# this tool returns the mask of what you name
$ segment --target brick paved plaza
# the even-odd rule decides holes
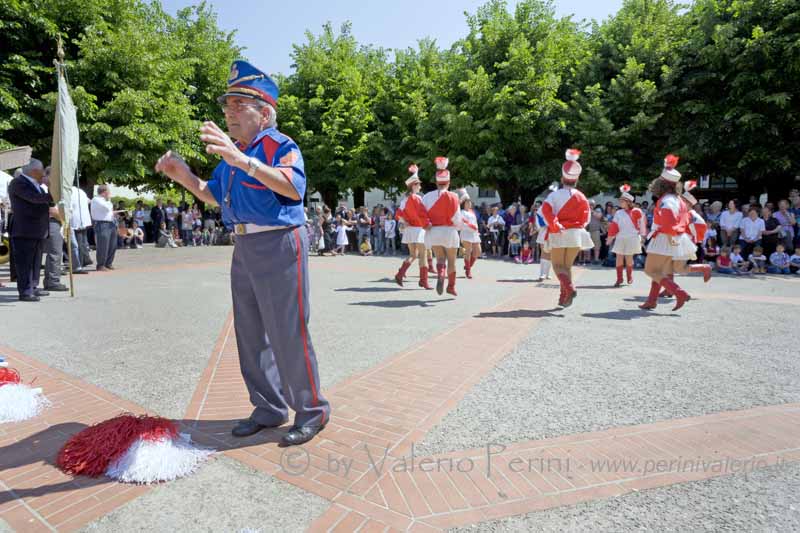
[[[312,337],[317,348],[323,389],[333,407],[332,421],[320,436],[301,448],[278,448],[283,427],[240,440],[230,436],[230,428],[251,411],[239,370],[231,310],[228,271],[231,247],[160,250],[121,250],[116,272],[77,277],[77,298],[58,293],[35,305],[17,303],[13,285],[0,290],[0,353],[28,380],[43,388],[53,405],[32,421],[0,425],[0,531],[432,531],[463,527],[481,531],[596,531],[717,529],[777,531],[800,528],[800,506],[792,495],[800,488],[800,370],[797,354],[800,278],[772,276],[750,279],[716,277],[707,285],[695,277],[681,280],[694,299],[676,314],[665,299],[653,313],[638,311],[648,282],[639,270],[633,286],[614,290],[612,269],[577,269],[579,297],[570,309],[556,309],[557,283],[532,283],[539,267],[479,260],[473,280],[458,278],[458,300],[416,288],[416,277],[403,290],[388,280],[399,262],[389,258],[312,258]],[[55,454],[68,437],[88,425],[125,411],[177,418],[195,441],[220,451],[193,476],[171,483],[144,487],[66,476],[53,467]]]

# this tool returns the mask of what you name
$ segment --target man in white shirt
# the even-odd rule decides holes
[[[73,268],[73,272],[87,275],[88,271],[84,268],[94,263],[91,259],[88,241],[88,228],[92,226],[88,197],[83,190],[75,186],[72,186],[70,222],[72,244],[71,245]]]
[[[90,206],[91,216],[93,223],[96,245],[96,251],[97,271],[114,270],[113,262],[117,246],[117,230],[113,205],[110,199],[111,194],[109,185],[98,185],[97,194],[92,198]]]
[[[740,226],[741,232],[741,238],[744,242],[744,256],[747,258],[755,246],[759,245],[764,231],[766,230],[764,220],[758,217],[758,213],[757,208],[753,207],[748,210],[748,218],[743,219]]]
[[[728,209],[720,214],[719,219],[720,233],[721,246],[732,246],[736,243],[742,221],[744,217],[743,213],[739,210],[735,200],[731,200],[728,204]]]

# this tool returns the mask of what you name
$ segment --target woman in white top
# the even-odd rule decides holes
[[[735,245],[737,241],[742,220],[744,218],[742,213],[739,209],[735,200],[731,200],[728,204],[728,209],[720,214],[719,220],[721,244],[724,246],[731,246]]]
[[[505,228],[505,222],[501,215],[499,215],[499,211],[497,207],[493,207],[491,212],[492,214],[488,219],[487,223],[492,239],[492,252],[494,256],[498,256],[499,252],[501,233]]]
[[[463,224],[460,234],[461,243],[464,248],[464,262],[465,274],[468,279],[472,279],[471,269],[474,264],[481,255],[481,240],[478,228],[477,218],[473,209],[473,204],[468,194],[466,192],[462,195],[461,202],[461,212]]]

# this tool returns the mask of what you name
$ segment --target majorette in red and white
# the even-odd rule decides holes
[[[707,223],[702,217],[694,208],[698,201],[691,192],[697,187],[697,181],[693,180],[689,180],[684,185],[684,191],[681,198],[686,204],[689,216],[688,229],[689,235],[696,247],[704,242],[706,231],[707,233]],[[691,265],[687,265],[687,260],[683,259],[675,259],[672,263],[672,272],[667,276],[670,280],[674,280],[674,273],[686,274],[691,273],[702,273],[705,282],[710,281],[712,270],[711,264],[701,263]],[[673,295],[665,288],[660,295],[662,297],[670,297]]]
[[[434,160],[437,169],[436,174],[437,189],[424,195],[422,200],[431,222],[431,226],[425,234],[426,245],[432,249],[437,261],[437,293],[442,294],[446,272],[448,280],[447,292],[453,296],[457,295],[455,288],[457,251],[460,245],[458,231],[462,225],[462,220],[458,195],[448,190],[450,182],[450,173],[447,169],[449,161],[444,157],[438,157]]]
[[[396,218],[403,221],[404,227],[402,238],[402,243],[407,245],[409,249],[409,257],[402,264],[394,278],[398,285],[403,286],[403,280],[409,267],[411,266],[415,259],[419,259],[419,286],[427,289],[431,289],[428,283],[428,269],[426,265],[425,230],[431,223],[426,209],[422,202],[422,198],[418,195],[421,185],[421,181],[418,176],[418,168],[416,164],[412,164],[407,168],[411,175],[405,182],[408,189],[407,195],[402,199],[399,207],[396,212]]]
[[[72,436],[62,448],[57,457],[56,464],[63,471],[74,476],[83,475],[90,477],[104,476],[123,482],[142,484],[174,480],[194,472],[215,450],[194,447],[188,434],[179,433],[178,425],[173,421],[158,417],[124,414],[89,427]]]
[[[635,197],[630,193],[631,188],[627,183],[620,187],[621,194],[619,199],[620,207],[615,214],[608,229],[608,242],[613,241],[612,251],[616,256],[616,268],[617,278],[614,286],[619,288],[623,283],[623,267],[626,271],[628,284],[633,283],[633,256],[642,253],[641,241],[647,234],[647,225],[646,218],[641,210],[634,206]]]
[[[576,293],[572,280],[571,268],[579,251],[594,248],[594,243],[585,228],[589,223],[591,214],[590,205],[584,194],[575,188],[582,170],[578,160],[581,152],[576,149],[568,149],[565,154],[566,160],[562,167],[561,187],[548,195],[542,207],[542,213],[547,224],[546,239],[550,249],[552,265],[559,279],[561,287],[559,305],[566,307],[571,305]]]
[[[673,310],[680,309],[691,297],[669,277],[672,272],[673,261],[684,261],[696,258],[696,246],[692,240],[688,229],[690,218],[689,209],[686,203],[678,196],[682,190],[680,183],[681,174],[676,169],[679,159],[677,155],[669,154],[664,158],[664,168],[660,176],[651,183],[650,190],[658,199],[654,210],[653,223],[650,234],[651,239],[648,245],[645,271],[651,279],[651,287],[647,300],[639,307],[643,309],[655,309],[661,286],[676,297],[676,304]]]
[[[464,262],[465,274],[468,279],[472,279],[472,268],[481,254],[481,241],[477,218],[474,211],[472,201],[465,188],[458,191],[461,206],[462,228],[460,231],[460,236],[461,244],[464,249]]]
[[[18,371],[8,366],[8,362],[0,357],[0,424],[27,420],[40,414],[42,410],[50,405],[41,388],[35,388],[23,383]]]

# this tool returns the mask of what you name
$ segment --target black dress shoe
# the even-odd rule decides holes
[[[46,290],[40,289],[35,289],[34,292],[35,296],[41,297],[42,296],[48,296],[49,294],[50,293]]]
[[[282,438],[281,444],[285,446],[301,445],[309,441],[326,427],[323,425],[321,426],[312,426],[294,427],[287,433]]]
[[[271,425],[263,425],[251,419],[246,419],[238,422],[231,432],[233,436],[240,437],[245,437],[253,435],[264,429],[278,427],[284,423],[284,422]]]
[[[58,292],[64,292],[69,290],[69,288],[63,284],[59,283],[60,284],[45,287],[45,290],[49,291]]]
[[[86,270],[83,269],[73,270],[73,274],[78,275],[84,275],[90,273]]]
[[[33,295],[23,295],[19,297],[19,300],[25,302],[39,302],[40,300],[39,296]]]

